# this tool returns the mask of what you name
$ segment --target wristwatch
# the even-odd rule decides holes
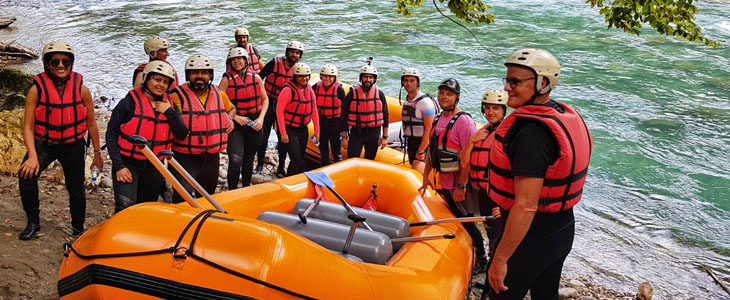
[[[461,190],[465,190],[466,188],[467,187],[463,184],[457,184],[457,188]]]
[[[384,135],[380,138],[383,138],[387,140],[388,138],[388,136],[386,135]]]

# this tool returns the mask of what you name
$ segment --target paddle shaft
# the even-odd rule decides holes
[[[411,223],[410,225],[411,227],[420,226],[431,225],[445,223],[453,223],[476,222],[484,222],[488,220],[495,220],[496,218],[492,216],[482,216],[478,217],[471,217],[453,218],[434,220],[419,222]]]
[[[144,147],[137,146],[141,148],[144,155],[161,174],[165,178],[182,197],[185,201],[193,207],[202,208],[191,195],[183,188],[181,184],[170,172],[155,155],[147,145],[144,145]]]
[[[334,194],[347,210],[350,214],[358,215],[349,204],[346,200],[341,197],[331,186],[325,185],[328,189],[328,190]],[[367,230],[373,231],[373,229],[368,225],[366,221],[362,222],[362,223]]]
[[[177,170],[188,183],[192,185],[195,190],[199,193],[213,206],[221,213],[227,213],[211,196],[183,167],[178,163],[174,157],[170,157],[168,160],[175,170]]]
[[[445,234],[441,235],[434,235],[415,237],[394,238],[390,240],[392,243],[407,242],[415,242],[431,240],[440,239],[452,239],[456,236],[453,234]]]

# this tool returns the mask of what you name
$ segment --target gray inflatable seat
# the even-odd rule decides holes
[[[403,218],[396,216],[363,208],[353,207],[354,211],[361,216],[365,217],[367,224],[371,226],[374,231],[381,232],[392,238],[410,237],[410,226],[408,221]],[[308,218],[314,218],[351,226],[353,222],[347,218],[349,214],[345,207],[341,204],[327,201],[320,201],[318,205],[309,213]],[[305,198],[298,201],[294,209],[293,214],[304,213],[306,209],[314,200]],[[401,245],[394,245],[397,250]],[[362,224],[358,228],[365,228]]]
[[[302,223],[297,215],[283,213],[271,211],[265,211],[259,215],[257,219],[268,222],[274,223],[282,226],[299,234],[328,249],[341,252],[344,247],[350,228],[350,226],[345,225],[313,218],[308,218],[307,224]],[[393,255],[393,246],[388,236],[382,233],[358,228],[355,232],[349,251],[349,254],[356,256],[369,263],[380,264],[385,264],[389,258]]]

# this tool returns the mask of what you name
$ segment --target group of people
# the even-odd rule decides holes
[[[489,215],[496,218],[486,223],[489,248],[474,223],[463,223],[476,248],[476,272],[487,272],[490,299],[522,299],[529,289],[534,299],[556,298],[562,265],[573,244],[574,224],[572,208],[581,198],[592,147],[592,138],[585,123],[572,107],[549,98],[560,77],[560,65],[553,55],[542,49],[520,49],[507,59],[504,88],[486,90],[481,101],[481,110],[488,123],[478,130],[471,116],[459,108],[461,89],[457,79],[445,79],[438,87],[437,100],[420,90],[421,72],[411,67],[401,73],[401,86],[408,92],[402,110],[402,131],[409,163],[424,174],[422,188],[440,186],[439,192],[455,216]],[[304,155],[309,138],[308,125],[313,122],[313,140],[319,143],[322,166],[341,159],[340,147],[347,149],[347,156],[374,159],[379,148],[386,147],[389,115],[385,94],[377,87],[378,70],[369,63],[359,69],[359,83],[346,92],[337,79],[338,69],[329,63],[320,67],[320,81],[310,86],[311,67],[301,61],[305,45],[290,40],[283,55],[264,64],[257,49],[249,41],[249,31],[242,28],[234,32],[237,45],[227,52],[226,71],[216,86],[212,59],[199,53],[187,59],[184,66],[185,82],[180,82],[176,70],[167,61],[170,42],[160,37],[149,38],[143,46],[150,60],[133,71],[133,88],[114,108],[107,127],[106,144],[111,161],[116,213],[136,203],[158,200],[165,192],[164,179],[138,148],[126,139],[134,134],[145,137],[153,153],[171,149],[179,163],[211,194],[216,190],[221,151],[228,151],[228,189],[251,185],[252,173],[261,171],[271,128],[277,129],[279,159],[278,176],[299,174],[305,170]],[[92,98],[79,73],[73,72],[75,52],[66,42],[50,42],[41,52],[45,71],[35,76],[27,98],[23,133],[27,154],[19,170],[21,199],[29,222],[18,238],[25,240],[36,238],[40,229],[37,175],[56,159],[63,165],[70,202],[72,236],[83,234],[85,217],[84,172],[87,145],[92,144],[94,153],[92,167],[102,169],[101,149]],[[175,169],[170,169],[190,194],[194,190]],[[171,202],[180,203],[184,198],[175,191]],[[290,161],[287,171],[283,169],[287,154]],[[507,106],[516,109],[507,116]],[[428,175],[436,171],[434,183]]]

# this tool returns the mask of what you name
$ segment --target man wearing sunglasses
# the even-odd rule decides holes
[[[44,71],[33,78],[33,84],[27,93],[23,132],[24,140],[27,152],[19,170],[19,186],[22,203],[27,216],[27,226],[19,236],[22,241],[37,238],[40,230],[38,183],[38,175],[57,159],[64,169],[65,183],[69,196],[72,229],[71,234],[75,237],[81,235],[84,230],[86,204],[84,187],[85,175],[86,142],[85,138],[88,132],[94,147],[93,165],[102,170],[103,162],[100,153],[99,133],[95,119],[93,99],[87,87],[83,85],[82,75],[72,71],[75,55],[74,49],[67,43],[58,41],[47,43],[42,52]]]
[[[522,299],[529,289],[533,299],[557,299],[560,278],[564,260],[571,250],[574,236],[574,217],[572,208],[581,198],[592,148],[592,137],[582,118],[572,107],[551,99],[550,93],[557,83],[560,75],[560,66],[556,58],[545,50],[529,48],[516,51],[506,61],[507,73],[504,83],[509,96],[507,105],[515,109],[501,124],[495,132],[495,141],[490,148],[488,167],[489,198],[501,207],[505,221],[504,231],[490,264],[487,280],[491,288],[489,295],[490,299]]]

